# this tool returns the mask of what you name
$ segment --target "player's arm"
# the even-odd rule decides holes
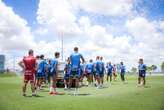
[[[25,68],[23,61],[21,61],[17,64],[23,69]]]
[[[59,70],[58,69],[59,63],[57,62],[56,66],[55,64],[56,75],[58,78],[58,74]]]
[[[83,56],[81,54],[82,63],[85,63],[85,60]]]
[[[45,68],[47,75],[48,73],[48,64],[49,63],[45,62]]]

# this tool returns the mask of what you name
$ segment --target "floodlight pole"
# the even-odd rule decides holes
[[[63,49],[64,51],[63,41],[63,32],[61,32],[61,50],[62,60],[63,62],[63,57],[64,55],[63,56],[64,52]]]

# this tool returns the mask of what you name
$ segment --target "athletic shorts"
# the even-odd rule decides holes
[[[92,75],[94,73],[85,73],[88,75]]]
[[[52,78],[56,77],[56,74],[48,73],[48,77],[52,77]]]
[[[146,73],[145,70],[139,70],[139,77],[146,77]]]
[[[71,71],[70,76],[70,77],[75,78],[79,78],[80,76],[79,71]]]
[[[112,72],[110,72],[108,71],[107,75],[110,76],[112,76]]]
[[[29,82],[30,80],[30,83],[34,83],[34,75],[33,74],[31,75],[24,75],[24,82]]]
[[[101,78],[102,78],[104,77],[104,73],[103,73],[99,72],[101,73],[97,73],[95,74]]]
[[[70,76],[69,74],[65,74],[64,79],[64,80],[68,80]]]
[[[37,71],[36,76],[36,78],[42,78],[46,77],[46,74],[44,73],[38,73]]]

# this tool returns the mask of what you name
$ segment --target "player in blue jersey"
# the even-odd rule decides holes
[[[51,59],[50,66],[51,66],[50,69],[50,75],[49,73],[50,79],[50,92],[49,93],[54,95],[59,93],[56,91],[56,86],[58,71],[58,67],[57,69],[58,65],[58,58],[60,57],[60,53],[59,52],[55,52],[55,58]]]
[[[85,65],[81,63],[80,65],[79,78],[79,86],[85,85],[83,83],[84,76],[85,77],[86,76],[85,72],[84,68],[85,70]]]
[[[94,61],[93,66],[93,72],[92,83],[93,83],[97,81],[95,80],[97,80],[96,73],[97,72],[96,69],[96,63]],[[96,83],[95,83],[95,87],[96,85]]]
[[[87,65],[86,64],[85,71],[87,75],[87,79],[89,86],[92,82],[93,76],[93,68],[94,64],[93,66],[93,60],[91,59]]]
[[[97,56],[96,61],[96,70],[97,78],[98,86],[96,87],[101,88],[103,84],[104,72],[105,72],[104,63],[102,62],[103,58],[101,57]]]
[[[74,49],[74,53],[70,55],[71,70],[71,74],[70,75],[71,79],[71,83],[72,83],[72,79],[75,78],[75,85],[76,91],[74,92],[76,92],[79,86],[79,82],[80,70],[80,66],[81,60],[83,64],[85,61],[82,55],[82,53],[81,55],[78,51],[78,47],[75,47]]]
[[[147,68],[143,61],[142,57],[140,60],[139,58],[139,63],[138,68],[139,72],[138,83],[139,86],[145,86],[146,82],[146,78],[145,80],[146,74],[146,68]]]
[[[110,83],[112,80],[112,75],[113,67],[111,63],[112,62],[108,62],[106,67],[107,69],[107,80],[106,78],[107,82],[110,76]]]
[[[51,69],[51,59],[48,59],[47,62],[47,77],[49,86],[50,88],[50,81],[51,71],[50,73]]]
[[[69,86],[69,89],[71,85],[70,84],[70,77],[71,69],[70,58],[67,59],[67,64],[65,65],[64,72],[65,73],[64,78],[65,89],[68,89]]]
[[[100,59],[101,63],[102,66],[99,66],[103,69],[102,70],[100,73],[100,79],[101,87],[102,87],[104,80],[104,73],[106,72],[105,69],[105,65],[103,61],[103,57],[101,55]],[[101,70],[101,69],[100,68],[100,70]]]
[[[124,62],[120,62],[120,73],[121,79],[124,83],[125,79],[125,77],[126,69],[124,64],[122,63]]]
[[[41,88],[41,84],[43,83],[46,73],[47,62],[45,61],[44,56],[45,55],[40,55],[40,60],[38,60],[37,69],[36,75],[37,81],[37,89],[40,90]]]

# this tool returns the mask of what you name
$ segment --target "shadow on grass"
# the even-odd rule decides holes
[[[76,94],[72,93],[70,93],[66,95],[77,96],[87,96],[92,94],[89,93],[80,93]]]
[[[37,96],[28,95],[23,97],[32,98],[43,98],[45,96],[35,95]]]

